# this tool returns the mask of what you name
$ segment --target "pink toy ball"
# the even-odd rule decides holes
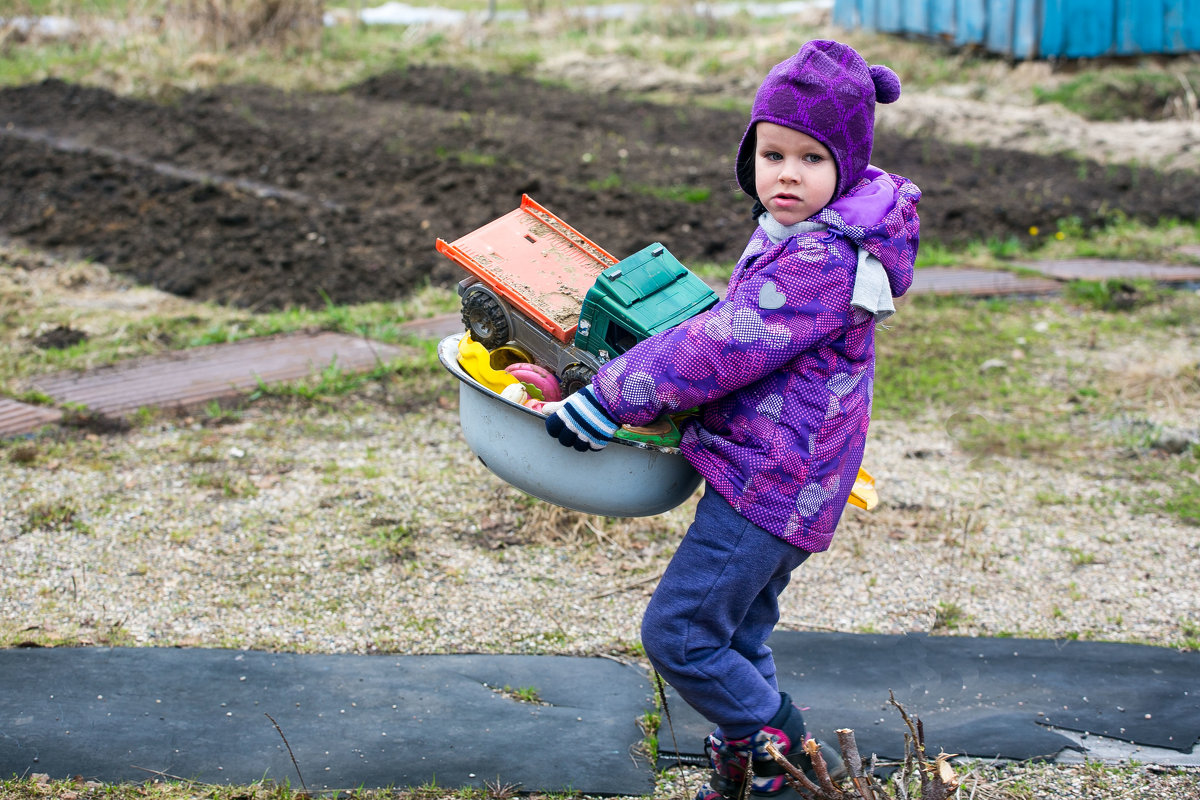
[[[562,399],[558,378],[551,372],[545,368],[533,363],[515,363],[505,367],[505,371],[523,383],[529,384],[537,388],[543,395],[542,399],[547,402],[554,402]]]

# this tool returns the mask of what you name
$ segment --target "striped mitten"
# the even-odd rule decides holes
[[[546,417],[546,431],[565,446],[573,447],[580,452],[598,451],[604,448],[617,432],[619,424],[610,417],[596,399],[591,386],[586,386],[573,394],[560,404],[557,409]]]

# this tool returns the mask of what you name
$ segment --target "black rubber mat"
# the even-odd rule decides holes
[[[643,672],[606,659],[520,656],[401,656],[303,655],[235,651],[134,648],[0,649],[0,777],[45,773],[54,778],[78,775],[105,782],[144,781],[158,774],[210,783],[247,784],[264,778],[310,789],[413,787],[435,783],[443,787],[518,785],[522,791],[575,791],[597,794],[643,795],[654,789],[650,766],[633,752],[642,735],[635,720],[650,706],[650,685]],[[493,690],[505,687],[535,690],[541,706],[522,702]]]
[[[780,686],[803,707],[811,734],[836,743],[836,729],[853,728],[862,755],[891,759],[903,758],[905,725],[898,711],[889,704],[889,689],[909,714],[922,720],[929,752],[1012,759],[1051,758],[1076,743],[1053,730],[1052,726],[1160,748],[1189,752],[1200,738],[1200,653],[1145,646],[1100,642],[789,632],[776,632],[770,643],[775,654]],[[679,753],[690,756],[701,754],[700,744],[712,727],[668,690],[668,706]],[[674,751],[670,729],[660,732],[660,752]]]

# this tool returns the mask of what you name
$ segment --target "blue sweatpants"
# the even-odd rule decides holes
[[[649,660],[666,682],[689,704],[730,738],[743,738],[761,729],[779,710],[781,701],[772,654],[766,642],[779,618],[778,597],[790,581],[790,574],[810,555],[739,516],[717,492],[707,487],[692,523],[667,568],[648,605],[642,623],[642,641]]]

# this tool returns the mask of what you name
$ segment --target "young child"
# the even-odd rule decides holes
[[[696,799],[737,798],[748,765],[753,765],[752,795],[767,798],[787,789],[782,772],[764,749],[771,740],[805,770],[812,767],[802,748],[806,734],[801,712],[778,687],[771,649],[765,644],[779,617],[778,598],[803,560],[828,548],[862,460],[872,401],[875,323],[895,310],[891,300],[910,288],[919,238],[918,187],[871,165],[875,104],[898,100],[900,81],[887,66],[870,66],[851,48],[835,41],[812,41],[771,70],[759,89],[736,159],[736,180],[754,202],[758,225],[732,275],[725,298],[710,310],[639,344],[605,365],[589,386],[571,396],[547,416],[547,432],[581,451],[602,449],[622,423],[642,426],[660,415],[698,407],[700,414],[684,425],[681,450],[707,482],[693,521],[644,612],[642,636],[648,659],[681,697],[717,726],[704,743],[714,771]]]

